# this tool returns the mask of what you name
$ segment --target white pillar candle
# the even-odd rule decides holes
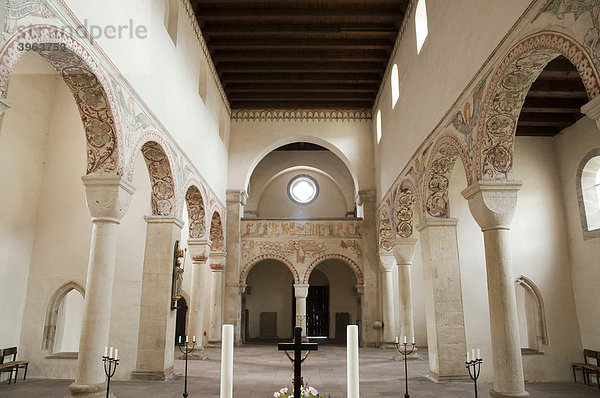
[[[182,342],[182,336],[179,336],[179,344],[183,343]]]
[[[189,339],[187,335],[186,336],[185,342],[188,343],[189,341]]]
[[[113,351],[114,349],[111,345],[110,350],[110,352],[109,357],[112,358],[113,358]]]
[[[222,347],[221,370],[221,377],[220,398],[233,398],[233,353],[234,331],[233,325],[223,325],[222,330]]]
[[[413,335],[412,340],[412,344],[415,345],[415,338]]]
[[[348,398],[359,398],[359,360],[358,337],[358,325],[347,325],[347,384]]]
[[[397,335],[395,338],[395,343],[398,344],[399,342],[399,338]]]
[[[196,337],[194,334],[193,338],[192,342],[193,340],[193,343],[196,343]]]
[[[473,360],[477,359],[476,358],[475,349],[472,349],[471,353],[472,359]]]
[[[467,357],[467,362],[470,362],[470,354],[467,350],[466,359]]]
[[[405,345],[407,342],[407,337],[405,334],[404,339],[403,343],[404,342]]]
[[[104,355],[104,357],[107,357],[108,355],[108,346],[105,346]]]
[[[477,349],[477,359],[481,359],[480,349]]]
[[[117,360],[118,360],[118,350],[119,349],[115,348],[115,354],[114,359]]]

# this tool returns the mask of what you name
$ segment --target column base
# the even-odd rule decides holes
[[[169,368],[161,371],[157,371],[135,370],[130,375],[131,380],[157,381],[163,381],[168,380],[174,376],[174,368],[173,366]]]
[[[90,385],[79,385],[74,383],[69,386],[69,393],[63,397],[66,398],[106,398],[106,385],[105,383]],[[111,391],[109,395],[112,398],[116,398],[114,394]]]
[[[446,375],[442,375],[432,372],[428,375],[429,379],[437,383],[439,382],[443,382],[466,381],[472,381],[467,373],[465,376],[464,374]]]
[[[497,392],[491,389],[490,393],[490,397],[495,398],[520,398],[529,397],[530,395],[528,392],[524,391],[525,392],[515,393],[509,393]]]

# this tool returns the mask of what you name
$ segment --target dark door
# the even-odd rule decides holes
[[[328,337],[329,333],[329,286],[310,286],[307,299],[307,336],[324,336]]]
[[[180,336],[184,342],[185,341],[186,333],[186,323],[187,309],[188,309],[186,301],[184,298],[180,298],[177,302],[176,327],[176,332],[175,341],[176,345],[179,341]]]

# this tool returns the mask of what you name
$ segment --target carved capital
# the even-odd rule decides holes
[[[522,181],[496,180],[484,181],[479,181],[463,190],[462,194],[468,201],[471,212],[477,223],[484,232],[488,230],[497,229],[508,229],[513,217],[517,202],[517,194],[522,185]]]
[[[246,191],[242,190],[227,190],[226,193],[226,200],[227,204],[232,203],[238,203],[243,206],[245,206],[247,202],[248,195]]]
[[[363,295],[365,291],[365,286],[363,285],[357,285],[356,287],[356,291],[358,294]]]
[[[126,212],[130,204],[131,196],[136,190],[131,183],[122,177],[114,175],[87,175],[82,177],[83,183],[86,189],[86,198],[88,209],[92,217],[92,222],[110,222],[118,224]]]
[[[295,296],[297,298],[306,298],[308,295],[309,284],[294,284]]]
[[[205,264],[208,259],[212,242],[207,239],[188,239],[188,248],[193,264]]]
[[[183,229],[184,222],[180,219],[176,217],[170,216],[144,216],[145,221],[150,224],[175,224],[179,229]]]
[[[424,221],[417,226],[417,231],[421,231],[426,228],[445,227],[455,227],[458,223],[458,219],[454,218],[432,218],[428,217]]]
[[[362,205],[368,203],[375,203],[376,199],[376,191],[374,190],[362,190],[358,192],[358,205]]]
[[[382,272],[392,272],[396,266],[396,260],[393,253],[392,252],[384,251],[379,251],[379,261],[381,268]]]
[[[216,272],[220,272],[224,271],[225,267],[225,261],[227,253],[223,251],[211,251],[210,253],[209,260],[209,264],[211,271]]]
[[[417,239],[415,238],[399,238],[392,241],[393,249],[393,253],[395,258],[398,265],[411,265],[413,261]]]

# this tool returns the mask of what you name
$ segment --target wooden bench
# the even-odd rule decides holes
[[[11,347],[0,350],[0,373],[10,373],[9,384],[10,384],[12,380],[13,370],[15,374],[14,380],[16,384],[19,369],[24,369],[25,371],[23,379],[24,381],[26,378],[29,361],[17,361],[17,347]],[[12,356],[12,360],[9,359],[8,362],[5,362],[5,358],[9,357]]]
[[[590,375],[596,376],[597,382],[600,389],[600,352],[591,350],[584,349],[584,363],[573,363],[572,366],[575,383],[576,381],[576,372],[581,369],[582,373],[583,379],[585,385],[590,385]]]

